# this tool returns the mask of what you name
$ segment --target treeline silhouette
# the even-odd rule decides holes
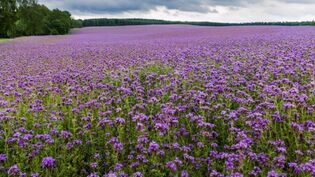
[[[269,25],[290,26],[302,26],[315,25],[315,21],[295,22],[262,22],[240,23],[231,23],[209,22],[200,22],[178,21],[169,21],[165,20],[147,19],[140,19],[136,18],[128,19],[115,19],[103,18],[100,18],[96,19],[91,19],[79,20],[83,27],[96,26],[116,26],[137,25],[143,25],[164,24],[186,24],[190,25],[209,26],[238,26],[259,25]]]

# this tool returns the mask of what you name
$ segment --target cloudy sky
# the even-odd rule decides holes
[[[39,3],[44,4],[50,8],[57,8],[70,11],[75,19],[96,18],[145,18],[170,20],[195,21],[235,22],[272,21],[304,21],[315,20],[315,0],[39,0]]]

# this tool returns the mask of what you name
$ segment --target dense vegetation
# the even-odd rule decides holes
[[[80,26],[77,21],[73,20],[70,13],[66,11],[62,11],[58,9],[50,10],[46,6],[38,4],[36,0],[1,0],[0,5],[0,37],[12,37],[30,35],[35,35],[58,34],[67,34],[72,27]]]
[[[81,21],[83,26],[85,27],[90,26],[114,26],[135,25],[140,25],[161,24],[187,24],[191,25],[208,26],[240,26],[261,25],[270,25],[289,26],[301,26],[314,25],[315,23],[314,21],[296,22],[262,22],[242,23],[230,23],[210,22],[198,22],[178,21],[168,21],[164,20],[146,19],[114,19],[101,18],[97,19],[88,19]]]
[[[143,26],[110,27],[93,27],[76,30],[75,35],[30,37],[26,40],[18,39],[14,43],[0,44],[0,177],[315,177],[315,31],[313,27],[260,26],[208,28],[196,26],[169,25]]]

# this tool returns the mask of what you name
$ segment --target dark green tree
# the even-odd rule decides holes
[[[67,11],[62,11],[58,9],[50,10],[45,6],[37,3],[37,0],[0,0],[0,37],[12,37],[26,35],[33,35],[56,34],[67,34],[73,26],[77,28],[82,26],[82,20],[75,20],[71,18],[71,14]]]
[[[79,19],[79,20],[72,19],[71,22],[71,28],[81,28],[83,25],[83,20]]]
[[[71,14],[67,11],[62,11],[58,9],[53,9],[49,14],[46,19],[48,30],[48,34],[66,34],[70,31],[72,24]]]
[[[1,0],[0,3],[0,37],[9,37],[11,32],[14,30],[14,24],[17,18],[16,14],[17,10],[17,5],[16,0]]]
[[[45,17],[49,15],[50,11],[46,6],[37,4],[35,3],[31,3],[33,4],[25,5],[21,6],[18,11],[18,21],[14,24],[16,24],[16,27],[17,35],[41,35],[46,33],[47,32],[47,28],[46,24],[47,24]]]

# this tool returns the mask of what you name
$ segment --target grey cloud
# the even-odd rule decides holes
[[[285,16],[291,19],[312,19],[313,14],[312,10],[315,9],[315,0],[39,0],[39,3],[42,3],[46,5],[50,8],[57,8],[70,11],[75,16],[79,16],[79,18],[84,18],[89,15],[97,17],[98,16],[110,15],[116,17],[125,16],[123,12],[127,12],[126,15],[131,14],[130,16],[148,18],[142,14],[148,14],[159,11],[158,7],[162,6],[167,9],[162,12],[167,15],[162,18],[167,19],[171,18],[173,19],[186,20],[187,18],[194,19],[211,20],[216,21],[220,20],[229,21],[237,18],[243,21],[261,21],[261,19],[267,19],[267,21],[274,20],[272,21],[286,19]],[[183,19],[179,15],[189,14],[184,12],[198,12],[198,17],[187,16]],[[303,9],[304,8],[309,9],[307,14]],[[218,11],[223,7],[228,10]],[[295,11],[288,11],[288,8],[293,9],[294,7]],[[156,18],[156,16],[149,16],[152,18]],[[168,11],[170,10],[178,10],[176,11]],[[294,12],[294,16],[290,15]]]
[[[245,3],[254,3],[258,1],[252,0],[145,0],[102,0],[65,0],[40,0],[40,2],[46,4],[52,8],[56,8],[65,9],[71,11],[75,11],[95,13],[118,13],[132,11],[146,11],[154,9],[160,6],[164,6],[169,9],[191,12],[208,13],[217,13],[217,10],[213,8],[209,8],[209,6],[215,6],[220,5],[224,6],[233,7],[241,6]]]

